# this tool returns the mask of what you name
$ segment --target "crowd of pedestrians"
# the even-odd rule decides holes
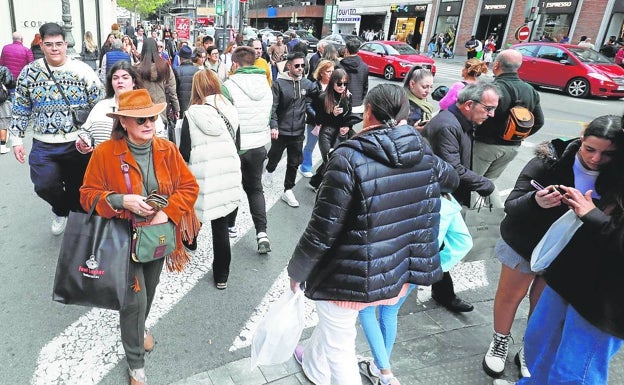
[[[440,102],[438,112],[430,101],[435,78],[426,68],[412,67],[402,86],[384,84],[369,90],[367,66],[358,55],[360,40],[347,39],[343,58],[330,43],[322,43],[308,61],[295,38],[285,45],[281,39],[267,50],[260,38],[245,43],[235,35],[223,53],[209,36],[190,44],[168,29],[147,36],[143,25],[113,25],[104,45],[97,47],[90,32],[86,32],[79,60],[68,57],[64,30],[56,23],[45,23],[38,32],[43,57],[38,60],[17,32],[0,56],[0,84],[8,91],[6,100],[0,102],[0,154],[12,150],[19,163],[28,162],[35,193],[52,207],[52,234],[62,235],[70,210],[89,210],[94,204],[100,216],[128,218],[135,215],[145,223],[173,223],[178,234],[173,265],[180,269],[196,249],[199,229],[209,221],[213,245],[213,278],[216,289],[227,289],[232,257],[229,239],[237,236],[236,218],[241,200],[246,196],[254,225],[257,254],[267,256],[274,246],[270,240],[264,189],[274,183],[273,174],[286,151],[286,170],[281,198],[292,209],[300,205],[293,191],[298,171],[316,192],[313,214],[287,266],[293,292],[301,290],[314,301],[320,321],[307,344],[296,347],[294,355],[313,384],[361,384],[359,373],[382,385],[400,385],[391,367],[391,355],[397,331],[397,310],[417,285],[432,286],[432,298],[452,312],[471,312],[474,306],[456,295],[451,274],[439,257],[451,245],[440,225],[449,211],[441,211],[444,199],[471,207],[473,193],[490,199],[493,207],[506,209],[495,253],[502,264],[494,305],[494,332],[492,342],[484,348],[483,369],[493,377],[500,377],[505,369],[513,319],[523,297],[529,292],[529,322],[522,347],[515,356],[523,377],[519,384],[572,383],[606,383],[609,359],[620,349],[624,336],[624,309],[618,296],[624,249],[624,186],[617,174],[624,162],[623,116],[597,116],[575,140],[552,140],[537,147],[535,157],[524,167],[510,196],[503,203],[494,183],[517,154],[521,141],[503,139],[500,132],[517,103],[526,107],[534,116],[533,135],[546,123],[538,92],[517,77],[523,56],[515,50],[503,50],[489,62],[469,56],[461,71],[463,80],[453,85]],[[154,336],[144,328],[164,261],[136,265],[136,284],[128,288],[130,303],[120,311],[120,330],[132,385],[146,385],[145,353],[154,348]],[[529,261],[532,250],[551,225],[569,209],[584,223],[555,262],[546,272],[531,272]],[[355,322],[359,318],[373,353],[373,360],[355,356]],[[166,209],[156,211],[143,200],[153,191],[166,195],[171,203]],[[128,166],[133,191],[128,191],[118,166],[120,160]],[[27,157],[23,139],[29,126],[33,127],[32,146]],[[317,143],[323,160],[314,171],[312,154]],[[494,81],[482,79],[491,66]],[[77,112],[91,110],[84,121]],[[534,180],[546,186],[536,190]],[[595,254],[592,264],[583,258]]]

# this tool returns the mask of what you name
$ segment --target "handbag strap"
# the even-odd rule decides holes
[[[124,154],[122,154],[118,157],[120,157],[121,168],[124,178],[127,190],[129,194],[132,194],[132,189],[129,174],[129,166],[124,160]],[[128,210],[130,213],[133,228],[136,228],[136,219],[135,215],[132,211]]]
[[[216,97],[215,95],[214,101],[214,105],[207,103],[204,104],[214,108],[225,123],[226,126],[233,140],[237,139],[236,138],[236,135],[232,125],[231,124],[229,120],[221,111],[221,110],[216,107]]]
[[[73,110],[72,106],[63,89],[59,84],[54,76],[54,75],[49,66],[46,59],[44,58],[43,60],[46,67],[49,73],[50,78],[53,80],[57,88],[61,94],[65,102],[68,106],[71,112]]]

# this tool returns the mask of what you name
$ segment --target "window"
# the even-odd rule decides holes
[[[553,61],[557,61],[563,60],[568,58],[568,55],[561,49],[557,47],[551,46],[541,46],[538,52],[537,57],[541,59],[549,60]]]
[[[534,56],[535,48],[537,48],[533,45],[526,45],[524,46],[516,47],[516,51],[517,49],[523,56],[532,57]]]

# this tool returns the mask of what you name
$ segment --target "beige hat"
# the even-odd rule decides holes
[[[166,109],[166,103],[161,103],[155,104],[153,103],[149,93],[146,89],[138,89],[125,92],[120,95],[118,100],[119,104],[119,108],[114,112],[105,114],[109,117],[116,118],[119,116],[138,117],[149,117],[157,115]]]

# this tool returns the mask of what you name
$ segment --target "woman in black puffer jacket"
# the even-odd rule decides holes
[[[301,283],[305,281],[305,296],[316,301],[319,324],[306,348],[298,347],[295,354],[307,377],[316,384],[337,383],[342,385],[361,384],[355,352],[356,320],[360,309],[373,305],[396,303],[407,291],[409,284],[430,285],[442,277],[437,240],[441,192],[451,192],[459,185],[459,178],[452,166],[438,158],[415,128],[396,123],[405,119],[409,111],[407,95],[400,86],[383,83],[370,91],[364,103],[364,129],[351,139],[339,145],[330,155],[311,219],[294,252],[288,267],[292,291],[298,291]]]

